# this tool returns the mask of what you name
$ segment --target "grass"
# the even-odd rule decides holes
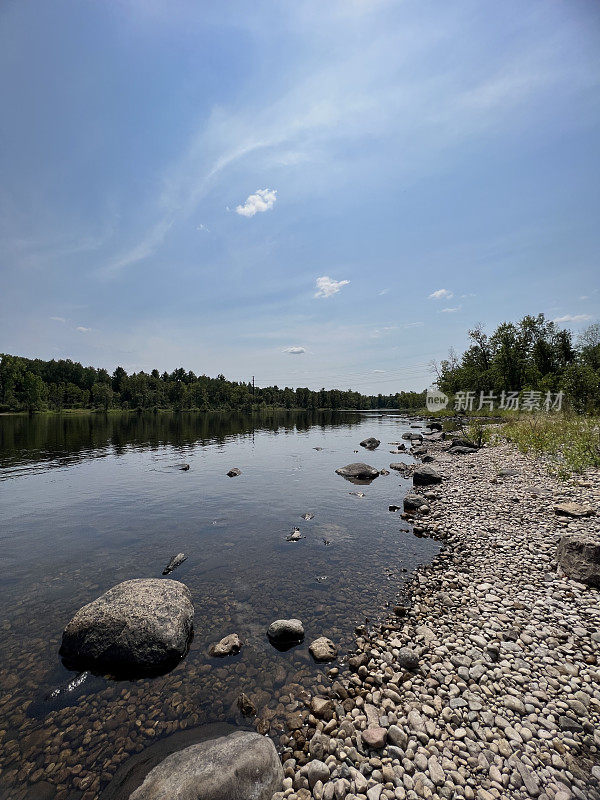
[[[588,468],[600,466],[600,418],[566,413],[540,414],[521,415],[507,422],[502,429],[502,433],[507,440],[515,443],[522,452],[531,454],[537,457],[545,457],[548,461],[549,471],[565,480],[574,473],[582,473]]]

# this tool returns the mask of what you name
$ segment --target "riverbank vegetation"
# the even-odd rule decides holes
[[[424,405],[425,392],[403,392],[387,395],[365,395],[353,390],[324,389],[315,392],[307,388],[254,387],[251,382],[228,381],[223,374],[212,378],[179,368],[171,373],[154,371],[150,373],[138,372],[130,375],[120,366],[111,375],[104,369],[85,366],[67,359],[47,361],[3,354],[0,358],[0,412],[34,411],[76,409],[170,410],[183,411],[239,410],[248,411],[270,408],[303,409],[365,409],[392,408],[415,409]]]

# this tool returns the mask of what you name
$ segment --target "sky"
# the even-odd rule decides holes
[[[373,394],[425,388],[433,380],[429,362],[466,346],[468,329],[481,321],[490,333],[498,323],[541,312],[576,333],[600,318],[600,5],[594,0],[455,0],[319,0],[227,2],[168,0],[4,0],[0,14],[0,351],[37,358],[71,358],[90,365],[139,371],[184,369],[267,385],[351,388]]]

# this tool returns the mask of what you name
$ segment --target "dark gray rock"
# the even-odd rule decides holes
[[[426,465],[424,466],[418,466],[413,473],[413,481],[414,485],[430,485],[437,484],[442,482],[442,476],[431,466]]]
[[[449,448],[447,452],[451,454],[458,455],[465,455],[475,453],[479,450],[475,447],[471,447],[460,445],[453,446]]]
[[[563,535],[559,543],[557,555],[558,562],[566,575],[575,580],[596,587],[600,587],[600,533],[578,533]]]
[[[171,558],[167,565],[163,570],[162,575],[168,575],[184,562],[188,557],[183,553],[179,553]]]
[[[304,637],[304,630],[302,622],[298,619],[293,618],[291,619],[279,619],[272,622],[267,631],[268,638],[275,642],[300,642]]]
[[[186,654],[192,633],[194,612],[189,590],[183,583],[169,579],[136,579],[120,583],[78,611],[63,632],[60,654],[68,667],[131,676],[165,672],[172,668]]]
[[[404,511],[411,512],[416,512],[421,506],[425,504],[424,498],[420,495],[414,493],[410,493],[405,496],[403,501],[403,505]]]
[[[130,795],[130,800],[164,800],[169,797],[183,800],[271,800],[272,795],[281,789],[284,775],[282,766],[273,742],[268,738],[252,732],[239,731],[227,736],[199,743],[170,755],[150,771],[141,786]]]
[[[465,437],[453,437],[451,448],[456,447],[467,447],[473,449],[478,449],[476,444],[473,441],[469,440]]]
[[[238,476],[242,474],[240,469],[238,468],[232,468],[227,472],[227,476],[231,478],[232,477],[234,477]]]
[[[399,666],[406,670],[413,671],[417,669],[419,664],[419,660],[417,654],[411,649],[407,647],[401,647],[397,659]]]
[[[379,471],[372,467],[362,462],[355,462],[339,468],[335,470],[337,474],[347,478],[370,479],[374,479],[379,475]]]
[[[443,428],[442,423],[436,421],[432,421],[432,422],[427,423],[425,427],[433,431],[442,431]]]
[[[361,446],[367,449],[372,450],[376,449],[380,444],[380,440],[373,437],[369,437],[360,442],[360,446]]]

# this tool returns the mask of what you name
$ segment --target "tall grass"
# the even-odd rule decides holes
[[[600,466],[600,418],[566,413],[546,413],[528,414],[509,420],[500,430],[508,441],[513,441],[522,452],[546,458],[551,472],[564,479],[575,473],[583,473],[587,468]]]

